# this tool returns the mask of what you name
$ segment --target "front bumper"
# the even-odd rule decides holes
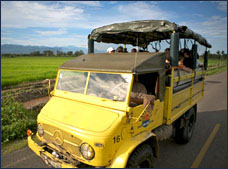
[[[28,139],[28,144],[29,148],[33,151],[44,160],[45,163],[49,166],[56,168],[77,168],[77,167],[71,164],[69,164],[65,162],[60,159],[57,158],[53,155],[47,151],[41,146],[40,146],[33,140],[31,136],[28,136],[27,141]]]

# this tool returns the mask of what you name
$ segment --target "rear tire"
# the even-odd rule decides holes
[[[146,144],[144,144],[136,148],[132,154],[131,155],[129,159],[127,164],[127,168],[153,168],[153,151],[150,145]]]
[[[194,108],[191,108],[178,122],[175,128],[175,134],[174,138],[176,142],[176,143],[180,144],[184,144],[188,143],[191,139],[193,134],[196,118],[196,113]],[[184,122],[184,126],[182,128],[181,125],[181,120],[182,120],[186,121]]]

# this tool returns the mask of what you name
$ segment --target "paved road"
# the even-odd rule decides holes
[[[159,159],[155,159],[155,168],[188,168],[192,167],[209,168],[227,168],[227,71],[219,74],[207,77],[205,88],[205,96],[198,105],[197,123],[196,124],[194,134],[192,140],[188,144],[184,145],[178,145],[172,140],[168,140],[160,142],[159,145],[160,156]],[[47,168],[44,162],[38,157],[32,151],[26,147],[22,149],[6,155],[1,158],[1,168]]]

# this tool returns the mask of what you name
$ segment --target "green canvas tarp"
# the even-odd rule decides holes
[[[94,41],[107,43],[124,44],[130,44],[134,46],[140,46],[144,48],[146,48],[150,43],[151,42],[161,40],[165,40],[170,39],[170,36],[173,31],[179,33],[180,38],[191,39],[193,39],[202,45],[206,47],[211,48],[211,46],[204,37],[201,36],[201,35],[194,32],[186,26],[180,26],[174,23],[172,23],[166,20],[144,20],[142,21],[136,21],[120,23],[117,23],[101,27],[93,30],[89,36],[89,38],[94,40]]]

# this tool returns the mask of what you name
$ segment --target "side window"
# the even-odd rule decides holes
[[[139,76],[139,81],[144,84],[147,90],[147,94],[154,95],[156,96],[158,92],[158,73],[150,73],[148,74],[144,74]]]
[[[137,75],[134,77],[134,81],[132,89],[131,94],[130,106],[133,107],[138,105],[143,104],[144,96],[147,95],[147,97],[150,95],[156,98],[155,96],[158,94],[158,73],[151,73],[149,74]]]

